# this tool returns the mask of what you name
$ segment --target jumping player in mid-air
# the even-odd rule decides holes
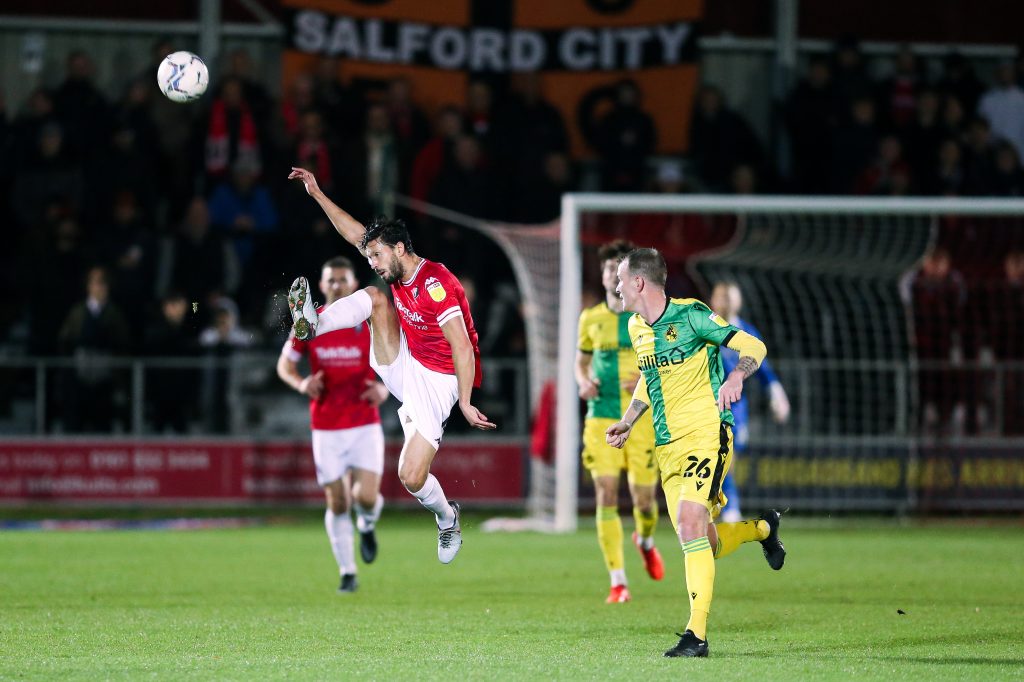
[[[472,389],[481,383],[478,337],[461,283],[443,265],[425,259],[415,253],[409,233],[402,221],[376,218],[366,227],[331,201],[320,189],[312,172],[294,166],[288,178],[302,181],[308,194],[319,204],[341,236],[365,255],[371,267],[391,288],[395,303],[373,285],[335,302],[318,313],[311,300],[308,282],[301,276],[293,283],[288,296],[295,337],[303,341],[333,330],[352,327],[369,319],[371,334],[370,363],[393,396],[403,403],[398,411],[405,437],[399,461],[399,478],[410,493],[435,514],[438,531],[438,559],[443,563],[451,563],[462,545],[458,503],[448,501],[437,479],[429,471],[441,440],[445,423],[456,402],[470,426],[483,430],[497,428],[471,402]]]

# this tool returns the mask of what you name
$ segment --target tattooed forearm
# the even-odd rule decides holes
[[[633,399],[623,416],[622,421],[631,426],[632,426],[649,407],[644,401]]]
[[[748,378],[758,370],[758,363],[751,357],[742,357],[735,368],[743,373],[744,379]]]

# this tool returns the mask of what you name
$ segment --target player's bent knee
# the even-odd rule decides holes
[[[654,512],[655,502],[654,494],[652,489],[643,488],[634,490],[632,496],[634,506],[646,515]]]
[[[422,489],[426,482],[426,475],[422,476],[416,476],[400,477],[404,487],[411,493],[415,494]]]
[[[418,492],[425,484],[429,471],[425,468],[408,466],[399,469],[399,475],[400,480],[405,488],[411,493]]]
[[[334,514],[338,515],[348,513],[349,509],[348,500],[342,496],[338,496],[334,497],[329,497],[327,501],[327,506]]]
[[[678,533],[681,541],[686,542],[705,536],[708,532],[708,523],[707,510],[703,507],[694,503],[684,502],[680,504],[678,523]]]
[[[352,487],[352,496],[355,503],[365,508],[372,507],[376,502],[378,494],[377,487],[372,485],[367,485],[359,481],[354,481]]]
[[[687,542],[706,535],[706,530],[702,529],[699,525],[691,523],[685,523],[681,522],[678,527],[679,539],[683,542]]]
[[[369,286],[363,289],[370,297],[373,308],[375,311],[382,307],[388,307],[390,302],[386,294],[381,291],[377,286]]]
[[[343,514],[349,511],[350,505],[348,497],[343,489],[339,489],[331,485],[324,488],[326,504],[328,508],[335,514]]]

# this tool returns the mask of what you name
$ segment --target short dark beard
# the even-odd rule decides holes
[[[397,282],[401,282],[404,278],[404,269],[400,261],[396,258],[387,272],[382,278],[386,284],[391,285],[395,284]]]

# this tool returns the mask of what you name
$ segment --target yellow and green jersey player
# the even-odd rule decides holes
[[[691,615],[682,638],[665,656],[707,656],[708,650],[706,631],[714,584],[716,558],[724,557],[746,542],[759,541],[770,566],[777,570],[783,566],[786,551],[778,537],[779,514],[771,510],[755,521],[714,524],[714,519],[726,501],[720,487],[732,460],[732,403],[741,399],[743,381],[756,371],[768,351],[759,339],[727,323],[697,299],[668,299],[664,289],[667,272],[663,257],[654,249],[638,249],[629,253],[618,266],[618,290],[625,310],[634,312],[627,328],[642,376],[620,421],[607,428],[606,441],[615,448],[625,446],[641,416],[650,411],[653,419],[657,459],[670,516],[683,548]],[[724,345],[737,351],[740,359],[735,370],[725,377],[718,349]]]
[[[599,249],[605,300],[583,311],[580,317],[575,371],[580,397],[586,400],[588,408],[583,429],[583,465],[593,476],[597,501],[596,523],[598,540],[612,583],[606,603],[622,603],[630,600],[624,565],[622,524],[618,510],[618,494],[621,471],[626,470],[632,500],[636,532],[632,535],[649,575],[657,581],[663,578],[664,568],[653,539],[658,512],[655,496],[658,474],[654,451],[655,443],[653,424],[650,415],[642,416],[633,429],[633,436],[624,449],[613,448],[606,441],[605,432],[617,421],[628,406],[640,375],[628,332],[629,313],[622,312],[619,297],[615,292],[619,260],[635,247],[628,242],[615,241]]]

